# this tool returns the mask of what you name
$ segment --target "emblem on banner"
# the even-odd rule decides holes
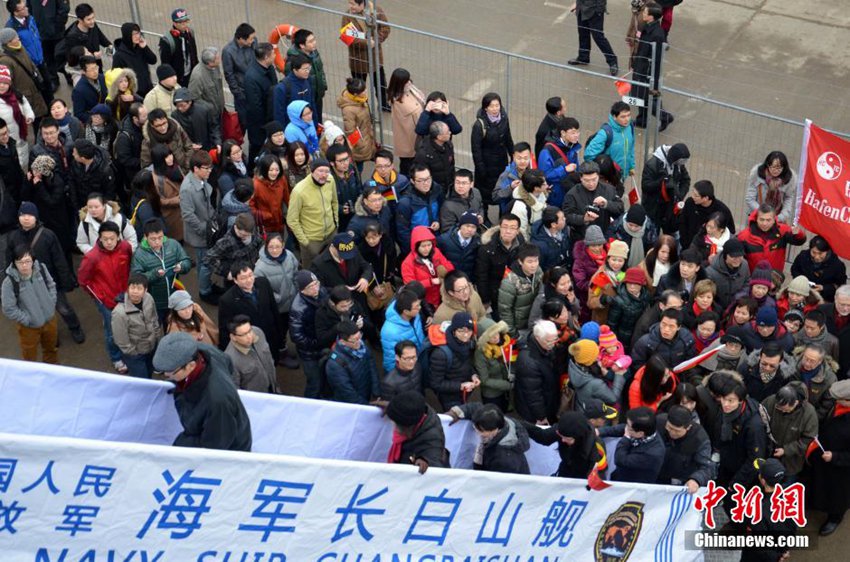
[[[824,180],[835,180],[840,176],[843,166],[840,158],[835,152],[824,152],[818,159],[816,164],[818,173]]]
[[[621,505],[619,509],[608,517],[598,533],[594,546],[595,562],[624,562],[628,559],[637,540],[642,526],[644,502],[628,502]]]

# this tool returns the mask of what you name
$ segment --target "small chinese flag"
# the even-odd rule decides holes
[[[819,448],[823,453],[824,450],[817,436],[815,436],[808,446],[805,455],[805,459],[808,461],[811,454]]]
[[[350,22],[344,26],[340,29],[340,40],[347,46],[351,46],[359,34],[359,33],[355,25],[351,22]]]
[[[354,147],[362,138],[362,134],[359,128],[355,128],[355,130],[346,137],[350,147]]]
[[[515,338],[511,338],[502,348],[503,360],[508,364],[516,362],[518,355],[518,349],[516,345],[517,340]]]
[[[595,466],[592,470],[588,476],[587,483],[588,489],[599,491],[603,490],[611,486],[611,485],[603,481],[599,474],[599,469]]]
[[[176,277],[175,277],[172,283],[172,289],[177,290],[185,290],[185,285]]]
[[[630,205],[636,205],[640,200],[640,195],[638,191],[636,185],[629,191],[628,198]]]

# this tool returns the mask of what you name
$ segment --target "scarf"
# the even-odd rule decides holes
[[[646,223],[644,223],[638,231],[634,232],[624,226],[623,230],[631,237],[629,255],[627,263],[627,267],[633,267],[638,265],[645,259],[645,255],[643,241],[642,239],[646,228]]]
[[[710,346],[719,336],[720,338],[720,333],[716,331],[708,338],[704,338],[700,337],[696,329],[692,331],[692,335],[695,341],[695,347],[698,353],[700,353]]]
[[[402,445],[412,437],[420,429],[427,417],[427,411],[421,418],[413,430],[411,436],[403,435],[396,427],[393,432],[391,448],[388,454],[387,463],[398,463],[401,459]]]
[[[591,253],[589,249],[585,249],[587,254],[596,265],[597,267],[601,267],[606,262],[607,254],[606,249],[605,251],[604,246],[601,254],[595,254]]]
[[[405,85],[404,89],[404,93],[409,95],[413,97],[419,104],[423,109],[426,104],[426,98],[423,92],[416,87],[410,80]]]
[[[364,358],[366,351],[366,346],[361,343],[360,348],[356,349],[340,344],[340,340],[338,337],[334,345],[334,349],[345,349],[345,353],[349,354],[358,360]]]
[[[495,117],[491,116],[489,113],[485,112],[485,114],[487,117],[488,121],[492,124],[497,124],[501,121],[502,117],[501,112]]]
[[[26,121],[22,113],[19,100],[13,89],[10,87],[5,94],[0,95],[0,99],[12,108],[13,118],[19,129],[19,138],[24,140],[26,139],[28,130]]]
[[[720,438],[722,442],[732,441],[734,435],[733,426],[743,413],[746,407],[746,402],[744,402],[739,409],[728,414],[721,411],[721,419]]]
[[[170,145],[177,131],[176,122],[169,118],[167,122],[168,124],[168,130],[163,134],[161,134],[155,129],[152,126],[148,125],[148,132],[150,140],[163,144]]]
[[[833,417],[836,418],[846,414],[850,413],[850,407],[841,405],[836,403],[833,413]]]
[[[669,272],[670,268],[670,263],[666,264],[656,261],[653,273],[653,286],[657,287],[660,281],[661,277]]]
[[[437,275],[436,271],[434,267],[433,263],[430,258],[425,258],[418,254],[418,251],[416,256],[415,261],[425,266],[428,270],[428,271],[432,278],[436,277]]]
[[[706,234],[705,241],[709,247],[709,257],[717,254],[720,249],[722,249],[723,245],[731,238],[731,234],[728,228],[726,228],[718,239],[710,236]]]
[[[801,367],[800,369],[800,373],[802,381],[808,386],[810,386],[812,380],[820,371],[823,365],[819,365],[819,366],[811,370],[806,370]]]
[[[367,101],[367,95],[365,92],[361,94],[356,95],[351,93],[346,89],[343,93],[343,97],[352,101],[358,104],[365,105]]]
[[[66,138],[71,138],[71,134],[70,127],[71,117],[72,117],[70,113],[66,113],[65,117],[57,121],[60,132],[65,134]]]
[[[181,392],[185,391],[191,384],[195,382],[206,367],[206,360],[202,353],[197,355],[196,366],[184,380],[175,382],[177,389]]]
[[[636,447],[646,443],[650,443],[656,439],[658,435],[657,432],[647,437],[640,438],[630,439],[630,444],[632,447]]]

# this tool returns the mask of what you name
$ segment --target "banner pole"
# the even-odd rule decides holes
[[[812,120],[806,119],[804,123],[804,131],[801,150],[800,163],[798,171],[798,183],[796,193],[795,212],[792,227],[796,227],[798,224],[803,199],[803,195],[805,172],[807,167],[808,145]]]

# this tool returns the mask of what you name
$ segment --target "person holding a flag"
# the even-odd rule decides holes
[[[582,413],[575,411],[570,411],[565,413],[560,417],[556,426],[543,427],[527,422],[522,422],[523,426],[527,431],[530,438],[541,445],[548,446],[554,443],[558,443],[558,451],[561,461],[554,476],[565,478],[575,478],[582,479],[587,478],[593,473],[604,472],[607,468],[607,459],[604,445],[589,422]]]
[[[492,325],[484,331],[478,339],[473,361],[475,370],[481,381],[482,401],[486,404],[496,404],[503,412],[507,410],[510,404],[510,393],[513,387],[515,377],[514,364],[518,356],[519,350],[516,340],[510,337],[507,323],[501,321]]]

